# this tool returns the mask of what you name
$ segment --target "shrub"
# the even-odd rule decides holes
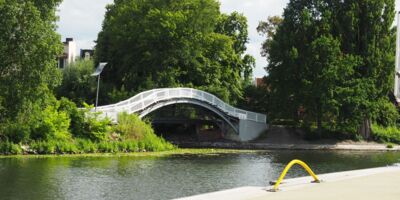
[[[63,70],[63,76],[62,83],[56,92],[58,97],[66,97],[74,102],[80,106],[82,102],[87,102],[94,103],[95,96],[96,92],[97,83],[96,78],[91,76],[95,68],[93,60],[77,60],[77,61]]]
[[[137,114],[133,114],[122,113],[118,115],[118,123],[113,130],[118,133],[126,140],[134,141],[138,141],[138,144],[137,144],[139,151],[157,151],[170,150],[175,148],[174,146],[163,139],[157,136],[149,123],[141,120]]]
[[[96,153],[97,151],[97,144],[92,142],[91,140],[81,139],[77,139],[76,142],[77,147],[81,153]]]
[[[388,143],[390,144],[387,144],[386,148],[392,149],[393,147],[394,149],[394,145],[392,143]]]
[[[4,142],[0,142],[0,153],[8,155],[8,154],[15,155],[22,154],[23,152],[23,151],[20,145],[12,143],[13,142],[6,141]]]
[[[80,152],[76,144],[72,142],[66,142],[60,141],[62,142],[57,142],[55,146],[56,146],[56,149],[57,153],[64,154],[62,153],[75,154],[80,153]]]
[[[142,139],[145,135],[152,131],[152,129],[150,125],[145,122],[142,121],[137,115],[133,114],[130,115],[126,113],[122,113],[118,115],[118,124],[114,127],[113,131],[117,133],[124,137],[125,139],[138,140]]]
[[[91,112],[92,107],[90,107],[87,105],[85,105],[85,117],[84,126],[85,130],[83,136],[94,141],[104,141],[108,139],[108,135],[110,132],[111,128],[110,123],[111,125],[111,120],[108,118],[103,118],[100,116],[101,112]]]
[[[372,133],[375,140],[387,143],[395,143],[400,144],[400,129],[394,126],[383,127],[376,124],[373,124],[372,127]]]
[[[85,136],[87,131],[85,128],[85,112],[88,112],[84,109],[78,109],[77,105],[73,102],[65,98],[61,98],[59,102],[60,102],[59,111],[63,111],[67,114],[71,121],[70,126],[70,131],[74,137],[83,137]]]
[[[398,120],[400,118],[399,113],[395,105],[391,102],[385,99],[382,99],[377,102],[376,107],[377,112],[376,113],[375,121],[379,124],[385,127],[392,126],[393,126],[396,124],[396,120]]]
[[[16,122],[8,122],[4,124],[0,124],[0,132],[3,133],[4,137],[8,140],[13,141],[11,142],[17,143],[30,140],[29,139],[31,134],[31,128],[29,124],[30,123],[25,123],[19,119],[18,118]]]
[[[39,154],[55,154],[56,152],[56,146],[55,142],[50,141],[35,141],[30,144],[30,149],[34,152],[38,153]]]
[[[70,125],[70,120],[66,112],[62,111],[58,111],[59,103],[54,106],[50,106],[46,107],[43,111],[37,114],[39,119],[34,127],[32,131],[31,138],[35,140],[59,140],[64,141],[72,139],[69,129]]]
[[[103,141],[98,144],[98,151],[104,153],[115,153],[119,152],[118,146],[116,142],[107,142]]]

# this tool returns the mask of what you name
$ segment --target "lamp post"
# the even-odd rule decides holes
[[[98,105],[99,90],[100,82],[100,80],[101,74],[104,68],[107,64],[108,63],[99,63],[98,67],[97,67],[95,72],[90,76],[97,76],[98,78],[96,98],[95,109],[96,112]]]

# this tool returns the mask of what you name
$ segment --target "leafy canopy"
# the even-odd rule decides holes
[[[102,103],[118,100],[115,96],[130,96],[144,90],[155,88],[184,86],[197,88],[212,92],[227,100],[235,102],[242,96],[242,85],[249,80],[254,66],[254,59],[250,56],[244,54],[246,49],[245,45],[248,41],[247,24],[246,18],[237,12],[229,15],[221,14],[219,10],[219,3],[215,0],[186,0],[178,1],[152,0],[148,1],[140,0],[116,0],[113,4],[108,6],[102,30],[99,34],[96,47],[96,62],[109,62],[102,75],[104,82],[103,88],[109,96],[103,97]]]
[[[393,123],[394,119],[387,119],[399,116],[392,114],[394,107],[389,102],[388,96],[392,90],[395,42],[393,32],[391,28],[394,18],[394,0],[350,0],[346,1],[338,0],[329,1],[325,0],[291,0],[284,12],[282,20],[276,17],[260,24],[259,31],[267,36],[267,40],[263,45],[263,52],[269,62],[267,69],[269,75],[268,79],[271,93],[271,112],[274,118],[290,118],[297,121],[301,120],[310,126],[317,125],[320,129],[324,126],[329,129],[355,133],[361,123],[367,119],[371,119],[375,121]]]

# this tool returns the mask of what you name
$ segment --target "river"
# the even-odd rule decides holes
[[[307,162],[317,174],[340,171],[385,166],[400,162],[400,152],[351,152],[339,151],[335,152],[327,151],[265,151],[253,153],[246,152],[229,154],[177,155],[162,157],[131,157],[127,156],[117,157],[58,157],[36,158],[0,158],[0,199],[29,199],[33,200],[60,199],[84,199],[143,200],[150,199],[154,200],[169,199],[243,186],[266,186],[270,180],[275,180],[288,162],[296,158]],[[288,173],[288,177],[296,177],[308,175],[299,167],[295,167]]]

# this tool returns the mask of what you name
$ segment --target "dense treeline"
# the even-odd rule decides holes
[[[259,25],[258,31],[267,38],[262,47],[262,53],[269,62],[264,86],[256,87],[250,85],[255,59],[245,53],[248,40],[247,19],[240,13],[221,14],[218,0],[183,0],[179,1],[165,0],[116,0],[108,6],[102,29],[98,36],[94,61],[79,61],[62,71],[56,68],[56,57],[62,54],[61,38],[56,32],[56,9],[62,0],[0,0],[0,153],[62,153],[154,151],[172,149],[172,145],[155,135],[150,125],[134,115],[121,114],[118,125],[112,125],[109,120],[100,118],[98,113],[89,112],[90,106],[94,101],[96,82],[90,75],[97,62],[109,62],[102,75],[101,105],[129,98],[140,91],[163,87],[193,87],[210,92],[235,105],[251,110],[269,113],[270,123],[289,121],[320,137],[330,133],[356,139],[359,134],[369,139],[371,129],[375,139],[392,142],[400,142],[400,132],[398,128],[399,112],[390,100],[394,74],[395,31],[392,26],[394,18],[394,0],[291,0],[281,17],[271,17]]]
[[[96,47],[96,62],[109,62],[103,74],[103,88],[104,94],[100,102],[105,103],[117,101],[142,91],[154,88],[185,86],[197,88],[214,93],[226,101],[234,103],[243,97],[243,86],[249,83],[255,62],[253,57],[244,54],[248,40],[247,20],[244,16],[235,12],[229,15],[220,13],[219,1],[213,0],[187,0],[177,1],[153,0],[149,1],[129,0],[119,0],[108,6],[102,30],[99,34]]]
[[[56,9],[62,0],[51,0],[47,1],[35,0],[2,0],[0,4],[0,153],[10,154],[33,153],[45,154],[61,153],[127,152],[142,151],[161,151],[175,148],[171,144],[156,136],[150,124],[142,121],[135,115],[120,114],[118,125],[112,125],[109,119],[99,117],[98,113],[89,112],[92,108],[86,105],[87,109],[78,109],[76,104],[65,98],[56,98],[53,92],[57,91],[59,96],[66,96],[83,105],[91,99],[93,87],[93,78],[88,77],[93,68],[93,64],[82,61],[61,73],[57,66],[56,57],[62,54],[62,45],[60,36],[56,32]]]
[[[267,36],[267,40],[263,43],[263,52],[269,63],[267,67],[269,92],[269,111],[273,119],[291,119],[298,124],[311,130],[315,129],[320,134],[324,131],[346,133],[352,136],[359,134],[366,138],[370,138],[369,131],[372,124],[383,126],[395,126],[399,118],[398,111],[389,98],[393,89],[395,44],[395,32],[392,27],[395,14],[395,0],[349,0],[345,1],[337,0],[330,1],[324,0],[291,0],[284,12],[283,17],[271,17],[268,21],[260,23],[258,30]]]

